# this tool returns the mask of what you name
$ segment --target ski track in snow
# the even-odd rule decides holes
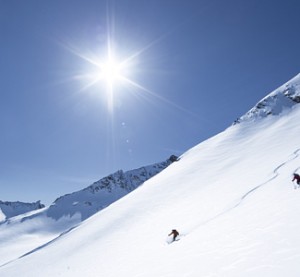
[[[202,226],[207,224],[216,219],[229,212],[238,207],[244,202],[246,198],[260,188],[267,184],[273,180],[278,177],[279,173],[278,174],[279,169],[286,165],[288,163],[294,160],[299,157],[300,148],[299,148],[292,153],[292,157],[278,166],[273,170],[273,176],[266,181],[256,186],[243,195],[238,201],[238,202],[231,207],[216,215],[199,224],[193,228],[191,228],[191,230],[195,230],[201,227]],[[300,166],[293,171],[296,172],[299,168],[300,170]]]
[[[202,226],[207,224],[227,213],[238,207],[244,202],[247,197],[256,191],[260,188],[267,184],[279,176],[278,172],[283,166],[299,157],[300,148],[299,148],[292,153],[292,157],[288,160],[282,163],[273,170],[273,176],[266,181],[256,186],[250,190],[241,197],[236,204],[220,213],[205,221],[191,229],[191,230],[195,230],[201,227]],[[4,266],[13,262],[17,260],[32,254],[46,247],[62,237],[63,236],[67,234],[74,229],[78,227],[78,225],[75,226],[63,232],[55,238],[44,244],[24,254],[17,258],[0,265],[0,267],[4,267]],[[185,236],[191,232],[186,232],[188,233],[181,234],[181,238]],[[293,171],[296,172],[300,169],[300,166]]]

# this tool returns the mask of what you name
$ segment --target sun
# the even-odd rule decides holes
[[[81,70],[79,74],[74,75],[73,79],[81,82],[80,92],[88,91],[92,95],[100,96],[107,104],[108,112],[113,113],[119,93],[129,92],[136,97],[140,96],[142,92],[158,99],[169,103],[170,102],[158,94],[146,88],[136,80],[138,74],[139,77],[141,72],[145,71],[145,68],[141,69],[141,65],[140,60],[147,50],[160,41],[160,37],[141,48],[134,50],[126,51],[126,49],[119,49],[114,41],[108,32],[105,44],[105,42],[97,48],[96,46],[93,51],[80,49],[69,44],[62,44],[69,52],[78,57],[84,62]]]
[[[94,73],[95,77],[94,76],[95,82],[93,83],[100,83],[104,84],[107,101],[108,108],[111,112],[112,111],[114,104],[114,98],[116,90],[116,86],[120,84],[121,84],[122,81],[126,80],[123,70],[126,65],[116,59],[111,52],[110,50],[109,53],[106,59],[104,59],[104,62],[98,62],[97,65],[97,72]]]
[[[83,51],[71,45],[61,44],[61,45],[74,55],[80,58],[88,67],[85,66],[83,70],[78,74],[74,75],[71,80],[81,81],[80,92],[88,91],[93,93],[90,95],[97,95],[106,100],[108,110],[110,114],[114,114],[115,101],[118,97],[118,93],[123,91],[130,92],[136,97],[140,97],[146,94],[147,98],[151,97],[168,105],[172,106],[185,113],[195,116],[195,114],[165,98],[161,95],[147,88],[142,84],[135,80],[135,73],[143,72],[145,69],[141,70],[139,67],[140,63],[140,58],[147,50],[161,40],[159,39],[155,40],[143,47],[133,52],[127,53],[121,60],[117,54],[116,47],[112,47],[112,40],[108,39],[109,42],[106,45],[106,49],[99,51]]]
[[[94,71],[92,71],[88,74],[92,77],[91,79],[86,87],[94,86],[94,89],[106,97],[108,109],[111,111],[113,110],[115,97],[117,93],[122,86],[130,84],[131,85],[135,83],[128,75],[131,70],[132,72],[132,65],[131,60],[127,57],[123,60],[118,59],[117,56],[111,47],[108,46],[106,56],[105,54],[92,59],[90,58],[86,58],[84,59],[94,66]]]
[[[133,60],[136,58],[136,54],[127,56],[123,60],[118,58],[115,49],[111,45],[111,43],[107,43],[106,51],[102,51],[101,53],[98,51],[87,54],[70,47],[67,49],[87,63],[88,67],[83,74],[76,75],[76,78],[82,82],[82,86],[81,91],[85,91],[93,87],[93,91],[97,92],[98,95],[104,95],[107,100],[108,109],[111,111],[113,110],[115,95],[122,85],[139,86],[129,76],[133,70],[134,64]]]
[[[110,57],[100,68],[100,73],[99,71],[100,77],[100,79],[102,79],[106,82],[108,86],[113,86],[114,83],[116,83],[122,79],[122,69],[121,64],[114,59]]]

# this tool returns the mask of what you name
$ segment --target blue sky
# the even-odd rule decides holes
[[[49,205],[56,197],[82,188],[103,177],[120,169],[129,170],[167,159],[172,154],[179,155],[195,145],[227,128],[235,119],[245,113],[264,96],[300,72],[299,1],[254,0],[250,1],[234,0],[223,1],[129,0],[116,1],[86,0],[19,1],[13,0],[0,0],[0,35],[1,39],[0,86],[0,184],[1,200],[17,200],[31,202],[39,199]],[[114,80],[112,92],[108,90],[104,79],[92,84],[101,64],[106,62],[108,48],[118,61],[127,61],[122,72],[122,80]]]

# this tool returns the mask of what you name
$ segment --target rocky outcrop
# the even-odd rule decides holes
[[[251,109],[247,113],[236,120],[233,124],[241,123],[245,121],[254,120],[272,115],[279,115],[284,111],[289,109],[300,102],[300,74],[299,74],[284,85],[280,87],[268,95],[260,101]]]
[[[178,160],[176,156],[172,155],[170,158],[163,162],[143,167],[125,172],[120,170],[103,178],[84,189],[58,198],[54,202],[47,210],[47,215],[56,220],[64,216],[72,217],[75,215],[80,216],[82,221],[98,211],[106,207],[127,194],[132,191],[157,174],[169,166],[169,165]]]

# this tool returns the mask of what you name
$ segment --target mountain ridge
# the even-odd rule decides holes
[[[29,203],[17,201],[1,201],[0,199],[0,222],[19,215],[32,211],[41,209],[45,207],[45,206],[46,205],[42,204],[40,200],[35,202]]]
[[[289,109],[295,105],[300,103],[300,73],[294,77],[283,85],[273,91],[269,94],[263,98],[252,108],[245,114],[234,121],[233,125],[244,122],[266,117],[270,115],[279,115],[285,110]]]
[[[116,172],[100,179],[87,187],[72,193],[66,194],[57,198],[50,206],[37,210],[29,212],[5,219],[0,223],[0,244],[12,240],[11,232],[14,234],[10,252],[6,254],[5,247],[0,248],[0,265],[23,255],[31,252],[33,248],[38,248],[42,245],[49,243],[80,224],[83,221],[112,204],[142,185],[146,181],[150,179],[165,169],[173,163],[179,160],[177,156],[171,155],[167,160],[128,171],[119,170]],[[27,244],[28,237],[34,237],[33,243],[28,246]]]
[[[52,203],[47,211],[47,216],[57,220],[64,215],[70,215],[71,217],[77,213],[80,213],[81,220],[84,220],[100,210],[104,208],[132,191],[141,185],[146,181],[158,174],[174,162],[178,160],[178,156],[172,155],[165,161],[127,171],[120,170],[101,179],[95,182],[91,185],[81,190],[59,197]],[[63,210],[63,214],[59,213]]]

